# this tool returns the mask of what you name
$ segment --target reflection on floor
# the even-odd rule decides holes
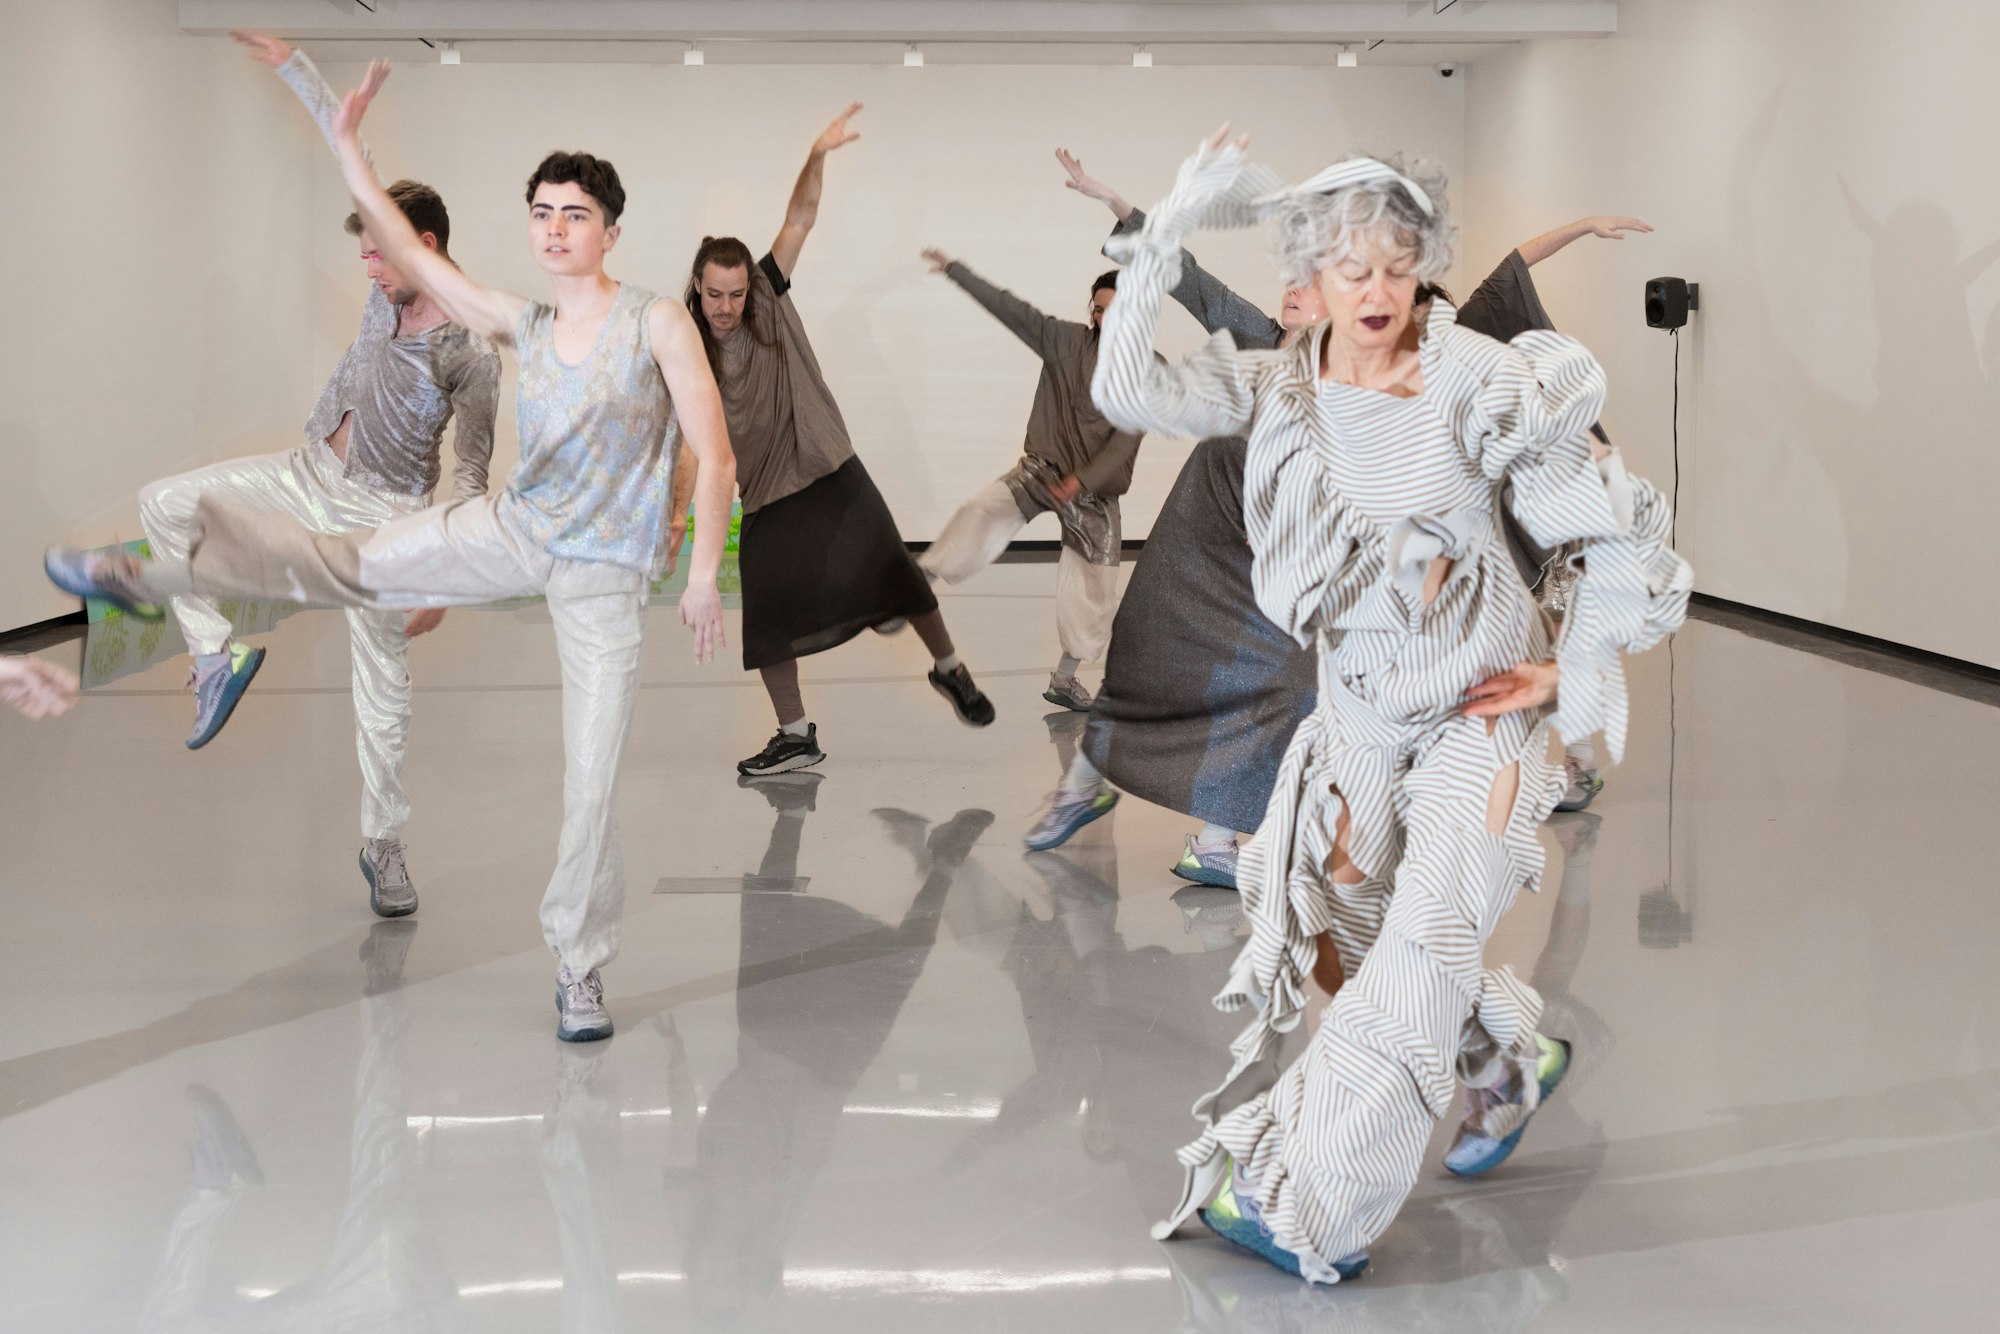
[[[806,664],[806,694],[830,757],[823,769],[738,784],[731,764],[769,732],[755,678],[693,663],[671,607],[657,608],[623,796],[631,893],[623,954],[606,972],[618,1037],[583,1051],[559,1047],[534,909],[552,854],[560,786],[556,663],[541,607],[459,614],[417,647],[411,862],[424,902],[415,919],[375,921],[353,867],[355,782],[343,625],[330,612],[293,615],[261,636],[272,656],[234,723],[210,750],[188,756],[179,663],[142,659],[57,723],[0,718],[8,930],[0,947],[0,1153],[7,1206],[0,1236],[0,1328],[66,1330],[1501,1330],[1985,1328],[1986,1301],[1970,1282],[2000,1233],[2000,991],[1988,981],[2000,917],[1987,831],[2000,804],[2000,710],[1705,624],[1635,665],[1633,752],[1592,811],[1551,821],[1549,883],[1504,921],[1490,952],[1532,978],[1579,1064],[1507,1167],[1476,1183],[1429,1171],[1358,1285],[1310,1290],[1202,1235],[1156,1245],[1145,1230],[1173,1199],[1190,1104],[1223,1067],[1236,1022],[1208,1005],[1246,931],[1234,897],[1168,875],[1188,821],[1130,799],[1060,852],[1023,855],[1017,838],[1074,750],[1081,719],[1037,699],[1054,647],[1050,569],[1002,566],[944,605],[1002,718],[969,733],[925,686],[914,637],[863,640]]]

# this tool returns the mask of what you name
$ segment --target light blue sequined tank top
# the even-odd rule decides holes
[[[623,283],[593,349],[575,366],[558,358],[553,343],[554,308],[530,302],[515,328],[518,361],[517,426],[522,455],[509,480],[507,498],[529,530],[552,555],[565,559],[607,563],[652,573],[659,553],[678,449],[678,425],[666,386],[651,353],[647,319],[655,294]]]

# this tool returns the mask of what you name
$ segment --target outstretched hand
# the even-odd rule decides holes
[[[359,127],[369,105],[390,73],[389,61],[377,60],[371,63],[361,85],[347,94],[334,120],[333,133],[336,139],[358,136]]]
[[[1622,241],[1626,232],[1650,233],[1654,230],[1652,226],[1638,219],[1624,216],[1605,215],[1588,218],[1583,220],[1595,237]]]
[[[721,602],[718,589],[713,582],[699,585],[691,581],[678,603],[681,622],[692,630],[695,640],[695,656],[697,664],[709,661],[725,644]]]
[[[856,102],[852,104],[835,119],[817,139],[812,150],[815,155],[823,155],[857,140],[860,136],[858,132],[850,132],[847,127],[848,121],[863,108],[863,103]]]
[[[1556,699],[1559,681],[1559,668],[1555,662],[1525,663],[1491,677],[1468,690],[1460,712],[1469,717],[1496,717],[1509,713],[1546,704]]]
[[[1055,157],[1068,175],[1065,187],[1101,202],[1110,202],[1115,192],[1086,173],[1080,160],[1065,149],[1056,148]]]
[[[931,266],[931,272],[937,274],[944,273],[953,260],[943,252],[935,247],[923,249],[920,257]]]
[[[257,62],[274,69],[282,67],[292,55],[294,48],[281,39],[267,35],[233,30],[230,35],[236,42],[248,48],[248,52]]]

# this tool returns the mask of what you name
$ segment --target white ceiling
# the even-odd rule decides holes
[[[453,42],[466,63],[583,62],[678,64],[687,46],[700,45],[709,64],[899,64],[908,45],[921,46],[928,64],[1129,64],[1135,47],[1145,46],[1157,65],[1332,65],[1344,45],[1358,51],[1364,64],[1470,63],[1493,44],[1542,37],[1596,37],[1616,32],[1617,0],[1315,0],[1311,3],[1271,3],[1264,0],[382,0],[178,0],[181,28],[193,34],[218,35],[236,27],[272,32],[302,43],[319,60],[430,59],[439,44]]]

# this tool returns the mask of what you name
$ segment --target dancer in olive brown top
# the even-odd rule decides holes
[[[1121,544],[1119,497],[1129,488],[1140,435],[1119,430],[1099,412],[1090,397],[1101,319],[1115,298],[1117,273],[1107,271],[1092,286],[1087,324],[1049,316],[935,249],[926,249],[922,258],[965,290],[1035,352],[1043,364],[1020,459],[1010,471],[975,494],[954,516],[921,561],[926,574],[951,586],[993,563],[1019,529],[1042,512],[1055,512],[1063,532],[1057,579],[1057,624],[1061,655],[1043,698],[1075,711],[1089,711],[1093,698],[1075,677],[1078,666],[1105,654],[1117,605],[1117,573]]]
[[[743,514],[739,555],[744,612],[744,665],[761,673],[780,727],[763,751],[738,763],[739,773],[755,776],[808,767],[824,760],[799,687],[797,658],[836,647],[869,628],[889,634],[911,624],[935,660],[928,680],[970,726],[986,726],[995,710],[961,663],[927,581],[910,557],[888,508],[859,460],[789,295],[800,252],[817,219],[826,155],[860,137],[846,128],[860,104],[845,110],[817,139],[793,190],[782,228],[761,260],[737,237],[706,237],[692,264],[685,302],[700,329],[722,396],[736,462]]]

